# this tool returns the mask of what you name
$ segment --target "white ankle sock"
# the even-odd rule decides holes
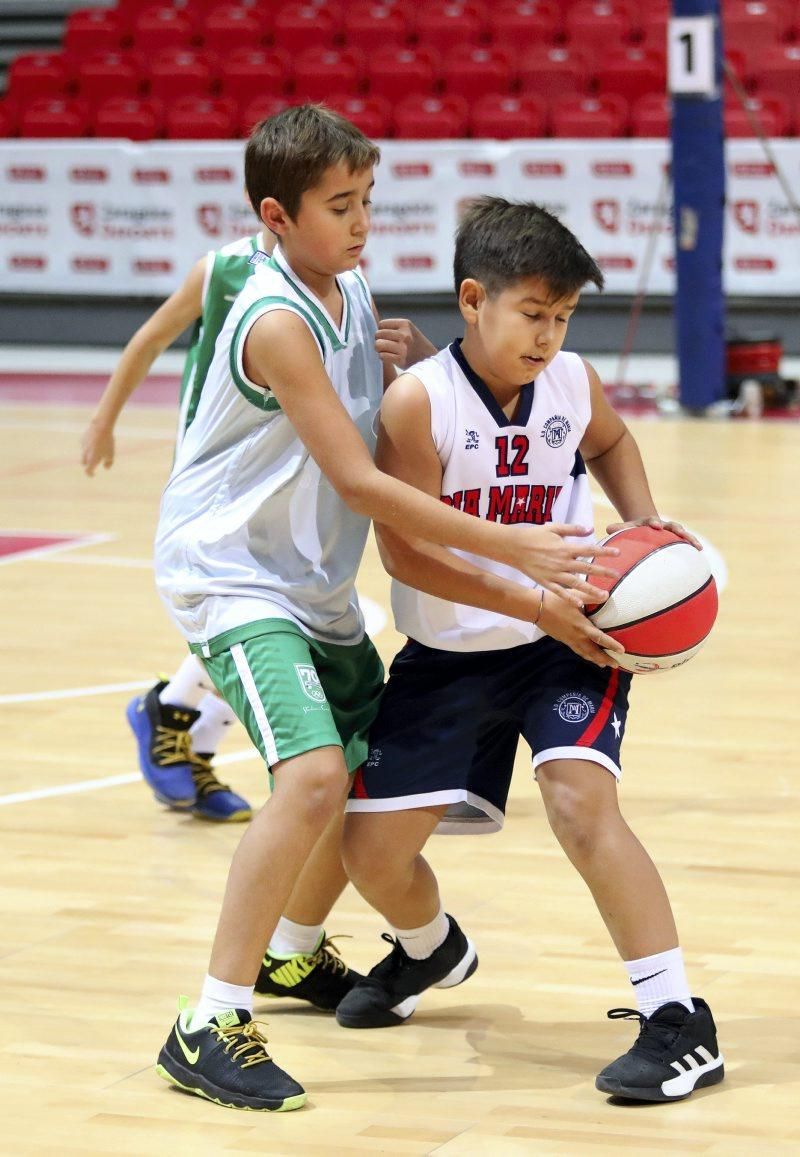
[[[642,1015],[649,1016],[658,1008],[669,1002],[677,1002],[682,1004],[692,1013],[694,1008],[685,972],[682,952],[680,947],[636,960],[624,962],[630,980],[635,989],[638,1008]]]
[[[431,922],[418,928],[408,929],[392,928],[393,932],[408,956],[414,959],[426,959],[443,943],[449,932],[450,927],[448,917],[440,906],[439,913]]]
[[[217,1013],[233,1009],[243,1009],[252,1013],[254,986],[240,986],[217,980],[208,973],[203,984],[201,995],[192,1016],[190,1029],[193,1031],[207,1023]]]
[[[308,926],[296,923],[282,916],[269,943],[269,952],[274,955],[285,956],[300,954],[309,955],[313,953],[320,939],[323,929],[323,925]]]
[[[209,692],[203,695],[197,705],[201,715],[190,728],[190,735],[194,751],[207,757],[214,755],[225,732],[235,721],[237,717],[227,702],[214,693]]]
[[[202,698],[213,689],[213,684],[201,661],[195,655],[190,653],[158,696],[161,703],[196,709]]]

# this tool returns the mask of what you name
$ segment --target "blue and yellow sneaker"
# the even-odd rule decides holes
[[[192,814],[201,818],[218,822],[242,822],[252,819],[252,809],[246,800],[216,778],[212,768],[212,756],[192,753],[192,776],[196,792],[196,801],[192,809]]]
[[[131,700],[126,710],[126,717],[137,741],[140,771],[158,801],[178,810],[189,810],[195,805],[197,794],[193,776],[193,758],[189,729],[199,715],[198,711],[160,703],[159,695],[167,683],[162,680],[143,696],[138,696]]]
[[[322,1011],[332,1012],[356,984],[364,979],[360,974],[349,968],[342,959],[338,949],[323,931],[315,951],[310,954],[279,955],[266,952],[255,985],[256,994],[269,997],[291,997],[306,1001]]]
[[[267,1041],[248,1011],[234,1008],[220,1013],[195,1031],[191,1027],[192,1010],[185,1008],[185,998],[181,998],[179,1016],[159,1054],[156,1070],[159,1076],[184,1091],[230,1108],[280,1112],[299,1108],[306,1102],[306,1093],[302,1086],[275,1064],[267,1051]]]

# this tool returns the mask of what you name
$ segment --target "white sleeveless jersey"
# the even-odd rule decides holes
[[[591,416],[590,389],[586,368],[578,355],[560,352],[535,381],[523,387],[514,419],[508,419],[494,396],[466,362],[458,342],[408,370],[421,381],[430,399],[432,437],[442,465],[442,501],[477,517],[507,524],[575,523],[592,527],[593,513],[584,464],[578,449]],[[532,623],[437,598],[393,580],[391,599],[398,631],[431,648],[456,651],[504,649],[531,642],[544,633]],[[454,551],[474,565],[526,586],[533,586],[530,579],[512,567],[461,551]]]
[[[370,521],[348,509],[317,466],[271,392],[248,380],[243,369],[244,341],[256,319],[273,310],[291,311],[305,322],[314,338],[333,387],[372,452],[374,448],[373,420],[382,396],[382,365],[374,347],[376,327],[369,292],[359,272],[344,273],[337,278],[343,301],[342,323],[338,327],[319,301],[295,275],[278,247],[271,259],[258,252],[252,259],[257,266],[232,306],[218,338],[193,419],[184,435],[162,500],[155,552],[157,586],[185,638],[207,650],[209,642],[224,633],[239,632],[259,621],[278,618],[292,621],[313,638],[346,645],[359,642],[365,632],[354,584]]]

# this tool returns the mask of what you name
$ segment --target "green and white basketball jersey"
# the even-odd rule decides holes
[[[373,422],[382,397],[382,366],[374,345],[376,327],[369,291],[359,271],[345,273],[336,278],[344,301],[341,323],[338,327],[320,302],[295,275],[278,247],[272,257],[257,265],[230,310],[203,382],[194,416],[177,451],[174,467],[163,497],[156,543],[157,587],[187,640],[209,654],[274,626],[276,620],[289,620],[313,638],[344,645],[359,643],[365,631],[354,585],[370,522],[348,509],[319,469],[271,392],[247,379],[243,366],[244,342],[254,322],[268,311],[289,311],[302,319],[315,339],[331,384],[372,452],[375,441]]]
[[[207,255],[202,301],[202,313],[195,323],[185,363],[180,389],[180,404],[176,443],[181,441],[196,412],[200,392],[212,360],[216,341],[234,301],[254,270],[253,255],[260,251],[262,242],[260,233],[233,242],[217,251],[210,251]]]

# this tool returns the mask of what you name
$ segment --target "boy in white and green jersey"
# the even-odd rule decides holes
[[[164,495],[156,542],[156,573],[160,593],[177,625],[245,726],[273,773],[273,795],[248,828],[233,859],[206,980],[196,1009],[183,1008],[159,1056],[158,1073],[187,1091],[239,1109],[287,1110],[305,1103],[305,1090],[271,1060],[250,1012],[263,952],[292,891],[314,861],[315,847],[326,832],[339,831],[350,774],[361,762],[383,682],[382,664],[366,634],[353,584],[371,517],[409,536],[477,553],[508,564],[562,594],[565,583],[589,599],[603,596],[579,575],[603,569],[580,558],[586,549],[565,540],[590,528],[505,526],[473,518],[376,469],[372,456],[375,420],[385,378],[376,349],[377,324],[371,300],[357,268],[369,229],[370,194],[379,151],[350,123],[322,106],[306,105],[285,110],[254,128],[245,153],[246,187],[254,208],[280,243],[271,261],[259,264],[227,317]],[[428,353],[430,346],[418,334],[407,350],[407,361]]]

